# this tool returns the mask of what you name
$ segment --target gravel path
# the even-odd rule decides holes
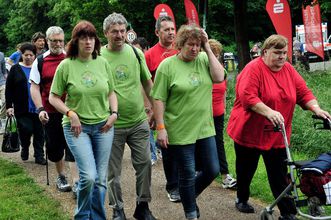
[[[197,201],[199,206],[201,215],[200,220],[254,220],[259,219],[259,212],[267,205],[255,200],[251,200],[249,201],[255,205],[256,213],[250,214],[243,214],[237,211],[234,206],[235,195],[235,191],[222,189],[218,183],[214,182],[200,195]],[[0,156],[23,166],[32,178],[33,177],[38,184],[45,189],[50,196],[58,200],[62,204],[64,211],[72,214],[75,207],[75,201],[72,197],[72,193],[61,193],[56,190],[55,183],[56,176],[54,164],[50,162],[49,164],[50,180],[50,186],[46,185],[46,171],[45,166],[38,165],[34,163],[34,159],[32,154],[33,150],[32,145],[30,148],[30,159],[24,163],[20,158],[20,153],[7,154],[0,152]],[[170,203],[165,192],[165,179],[162,166],[162,161],[158,161],[156,165],[153,166],[152,177],[152,201],[150,205],[150,208],[154,216],[161,220],[169,219],[174,220],[184,219],[184,212],[180,203]],[[125,203],[125,212],[128,220],[135,220],[132,216],[135,208],[135,184],[134,171],[131,164],[130,157],[130,152],[127,147],[123,161],[122,184],[123,195]],[[111,219],[111,209],[106,205],[109,218],[107,219]],[[0,140],[2,144],[2,137],[0,137]]]

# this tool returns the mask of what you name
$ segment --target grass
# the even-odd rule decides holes
[[[301,108],[297,106],[295,111],[292,125],[293,127],[293,132],[291,142],[291,154],[294,160],[303,160],[316,158],[319,154],[330,151],[331,135],[330,131],[318,131],[313,128],[313,121],[311,118],[312,113],[309,111],[303,111]],[[331,71],[325,72],[320,71],[312,73],[308,73],[304,71],[300,72],[308,86],[314,93],[323,109],[327,110],[331,113]],[[274,201],[269,185],[264,164],[262,158],[260,158],[259,165],[254,177],[250,188],[251,190],[251,196],[267,203]],[[235,174],[235,156],[233,142],[225,132],[224,136],[225,140],[225,149],[229,166],[230,173]],[[234,88],[235,84],[234,76],[230,76],[228,81],[227,96],[227,109],[226,114],[225,127],[227,126],[227,122],[232,108],[235,96]]]
[[[70,219],[68,214],[61,211],[61,207],[59,202],[47,196],[44,190],[35,183],[33,179],[28,176],[22,168],[16,164],[0,158],[0,220],[28,219],[39,220],[45,220]]]

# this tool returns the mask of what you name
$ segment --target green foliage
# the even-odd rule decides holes
[[[28,177],[21,167],[13,163],[0,158],[0,206],[0,219],[66,219],[70,219],[68,215],[62,212],[59,202],[47,197],[43,189],[36,185],[36,184],[32,178]]]

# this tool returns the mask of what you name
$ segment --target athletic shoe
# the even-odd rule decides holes
[[[289,215],[284,215],[279,217],[279,220],[298,220],[298,218],[295,218],[297,217],[293,214],[287,214]]]
[[[230,189],[235,188],[237,183],[236,184],[236,179],[234,178],[229,174],[228,173],[226,177],[222,182],[222,187],[226,189]]]
[[[154,166],[157,162],[157,160],[151,159],[151,165]]]
[[[114,207],[113,212],[112,220],[126,220],[126,217],[123,209],[115,209]]]
[[[65,176],[59,175],[57,179],[56,185],[58,190],[61,192],[67,192],[71,191],[71,188],[67,181]]]
[[[235,202],[235,207],[236,205],[237,210],[243,213],[253,213],[255,212],[254,207],[249,204],[250,203],[244,202]]]
[[[149,210],[148,203],[146,202],[139,202],[139,204],[137,204],[133,217],[138,220],[156,220],[156,218],[151,214],[153,213]]]
[[[35,163],[41,165],[46,165],[47,162],[45,158],[41,158],[39,159],[35,159]]]
[[[181,200],[180,193],[179,195],[179,190],[178,188],[170,191],[168,191],[168,194],[167,194],[170,201],[176,203],[176,202],[180,202]]]

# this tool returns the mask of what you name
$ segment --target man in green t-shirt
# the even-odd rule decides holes
[[[103,31],[109,43],[101,49],[101,54],[109,63],[115,76],[115,90],[118,100],[118,107],[119,117],[115,123],[114,138],[109,165],[108,182],[109,202],[113,210],[113,220],[122,220],[126,219],[123,208],[124,206],[121,191],[120,179],[122,167],[122,160],[124,151],[125,143],[127,143],[131,150],[131,158],[133,166],[136,172],[136,190],[137,206],[133,216],[139,220],[154,220],[155,218],[149,210],[148,204],[151,200],[150,186],[151,184],[151,167],[149,143],[149,125],[145,111],[143,95],[141,89],[142,87],[150,100],[149,94],[153,85],[149,71],[143,53],[138,48],[135,51],[133,47],[125,43],[127,22],[123,15],[117,13],[113,13],[104,20],[103,27]]]

